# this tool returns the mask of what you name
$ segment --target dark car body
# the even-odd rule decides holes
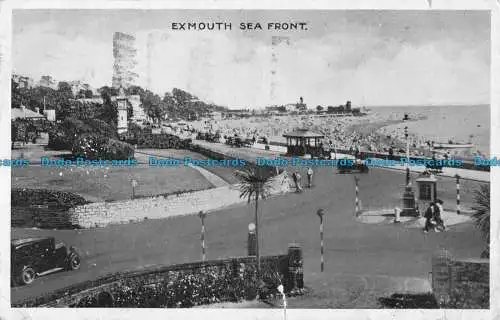
[[[337,165],[338,173],[351,173],[353,172],[368,173],[369,169],[367,165],[362,161],[358,159],[355,159],[352,164],[344,164],[339,161]]]
[[[81,260],[79,255],[74,247],[68,247],[63,241],[56,241],[54,237],[34,237],[30,238],[16,239],[11,240],[11,278],[13,284],[30,284],[36,277],[57,271],[64,270],[75,270],[79,269]]]

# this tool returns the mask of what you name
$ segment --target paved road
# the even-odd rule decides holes
[[[481,252],[483,245],[480,235],[470,223],[456,226],[451,232],[423,235],[419,229],[409,229],[395,225],[373,225],[360,223],[353,219],[354,199],[354,184],[352,175],[339,175],[331,168],[316,168],[314,186],[300,194],[293,193],[267,200],[261,204],[261,230],[263,254],[274,254],[286,252],[287,245],[292,242],[300,243],[304,251],[306,285],[313,287],[314,294],[326,301],[333,300],[332,288],[349,287],[353,284],[333,276],[340,274],[361,275],[374,281],[384,275],[392,279],[427,278],[430,268],[431,254],[443,246],[459,257],[477,257]],[[101,229],[76,231],[70,230],[47,230],[13,229],[12,236],[38,235],[42,234],[53,235],[81,249],[84,259],[82,269],[76,272],[67,272],[40,278],[32,286],[13,288],[11,292],[13,303],[29,296],[36,296],[58,288],[116,271],[134,269],[153,264],[174,264],[200,260],[201,252],[199,240],[200,222],[196,215],[160,220],[151,220],[133,224],[112,226]],[[253,219],[253,208],[249,205],[219,211],[206,218],[207,259],[244,255],[246,250],[247,226]],[[392,206],[401,202],[401,185],[405,176],[400,172],[375,169],[368,174],[361,175],[360,192],[364,205],[374,207]],[[326,208],[325,229],[325,246],[326,268],[324,273],[319,273],[319,222],[315,213],[318,208]],[[389,284],[393,280],[373,284],[376,294],[382,294],[398,288]],[[453,197],[455,191],[453,179],[439,181],[448,190],[441,195]]]

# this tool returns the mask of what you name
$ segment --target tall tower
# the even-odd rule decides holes
[[[114,60],[112,86],[115,88],[127,88],[134,83],[138,75],[132,71],[137,64],[136,59],[135,37],[121,32],[115,32],[113,36],[113,52]]]
[[[118,121],[117,130],[118,134],[123,134],[127,132],[128,130],[128,123],[127,114],[128,104],[128,100],[125,94],[123,87],[120,87],[119,91],[119,95],[117,97],[116,102],[117,100]]]

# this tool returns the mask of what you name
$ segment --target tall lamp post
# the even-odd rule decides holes
[[[411,186],[410,179],[410,171],[409,164],[410,166],[409,141],[408,128],[409,127],[405,126],[406,152],[406,172],[405,187],[403,195],[403,207],[402,214],[408,216],[417,216],[417,211],[415,207],[415,196]]]

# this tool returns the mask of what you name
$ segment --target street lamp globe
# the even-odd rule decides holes
[[[251,233],[255,232],[256,227],[254,223],[250,223],[248,226],[248,227],[249,232],[253,232]]]

